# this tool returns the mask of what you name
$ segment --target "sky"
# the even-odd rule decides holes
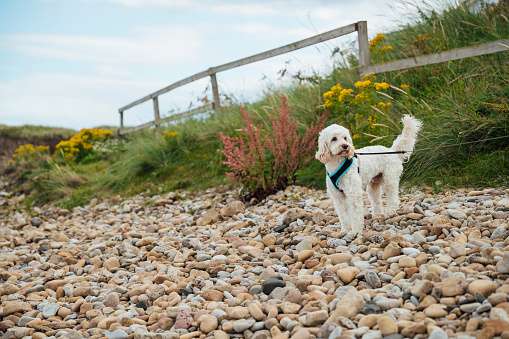
[[[0,125],[36,125],[66,127],[76,129],[119,124],[119,108],[184,78],[212,67],[275,48],[362,20],[368,20],[368,33],[370,37],[394,27],[397,0],[132,0],[0,0]],[[254,100],[268,84],[279,87],[284,83],[277,73],[286,68],[289,73],[300,71],[307,75],[314,71],[324,75],[331,66],[331,52],[335,47],[346,48],[349,42],[356,41],[356,32],[349,35],[284,55],[223,72],[217,74],[220,93],[241,102]],[[210,78],[205,78],[158,97],[162,117],[199,106],[202,98],[211,99]],[[150,101],[125,111],[125,125],[134,126],[153,119],[153,107]]]

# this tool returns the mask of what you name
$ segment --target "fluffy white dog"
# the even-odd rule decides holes
[[[405,151],[405,153],[395,154],[367,155],[357,155],[349,131],[344,127],[334,124],[321,131],[318,141],[318,151],[315,157],[325,165],[327,174],[326,183],[328,193],[332,200],[342,226],[342,231],[347,232],[349,237],[353,239],[363,230],[364,218],[362,197],[364,187],[367,191],[372,207],[372,212],[375,217],[383,215],[382,193],[386,193],[387,205],[384,214],[388,216],[395,213],[399,205],[399,183],[403,168],[403,161],[409,158],[415,144],[418,132],[422,126],[422,122],[408,115],[403,115],[402,122],[404,127],[402,133],[396,139],[391,148],[380,146],[370,146],[357,150],[358,153],[377,153],[384,152]]]

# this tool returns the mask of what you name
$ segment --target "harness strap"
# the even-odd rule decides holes
[[[339,188],[337,182],[338,184],[339,179],[348,171],[353,164],[353,158],[347,159],[349,158],[345,158],[345,159],[339,168],[331,175],[326,171],[327,175],[331,181],[334,187],[343,193],[344,191],[340,188]]]
[[[364,153],[355,153],[355,157],[357,155],[378,155],[395,154],[401,154],[410,153],[406,151],[388,151],[386,152],[382,152]]]

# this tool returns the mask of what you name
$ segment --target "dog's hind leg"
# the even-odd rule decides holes
[[[383,188],[386,195],[387,203],[385,212],[385,216],[389,216],[395,213],[399,207],[400,200],[399,199],[399,183],[401,175],[403,171],[403,165],[398,161],[394,161],[391,165],[389,170],[383,173]]]
[[[372,212],[374,217],[378,217],[383,215],[383,208],[382,199],[383,185],[382,183],[383,177],[381,173],[376,176],[369,182],[367,187],[367,191],[371,204]]]
[[[386,196],[387,201],[387,205],[385,211],[385,216],[389,216],[394,214],[397,210],[399,206],[400,201],[399,196],[399,181],[395,180],[387,182],[384,179],[384,189]]]

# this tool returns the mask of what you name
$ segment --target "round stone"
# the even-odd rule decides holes
[[[445,317],[448,313],[441,305],[437,304],[434,304],[429,306],[424,310],[424,314],[429,317],[432,318],[438,318]]]
[[[485,297],[489,296],[496,291],[497,287],[496,283],[490,280],[486,280],[482,279],[483,280],[475,280],[470,283],[468,287],[468,292],[472,294],[474,296],[477,291]]]

